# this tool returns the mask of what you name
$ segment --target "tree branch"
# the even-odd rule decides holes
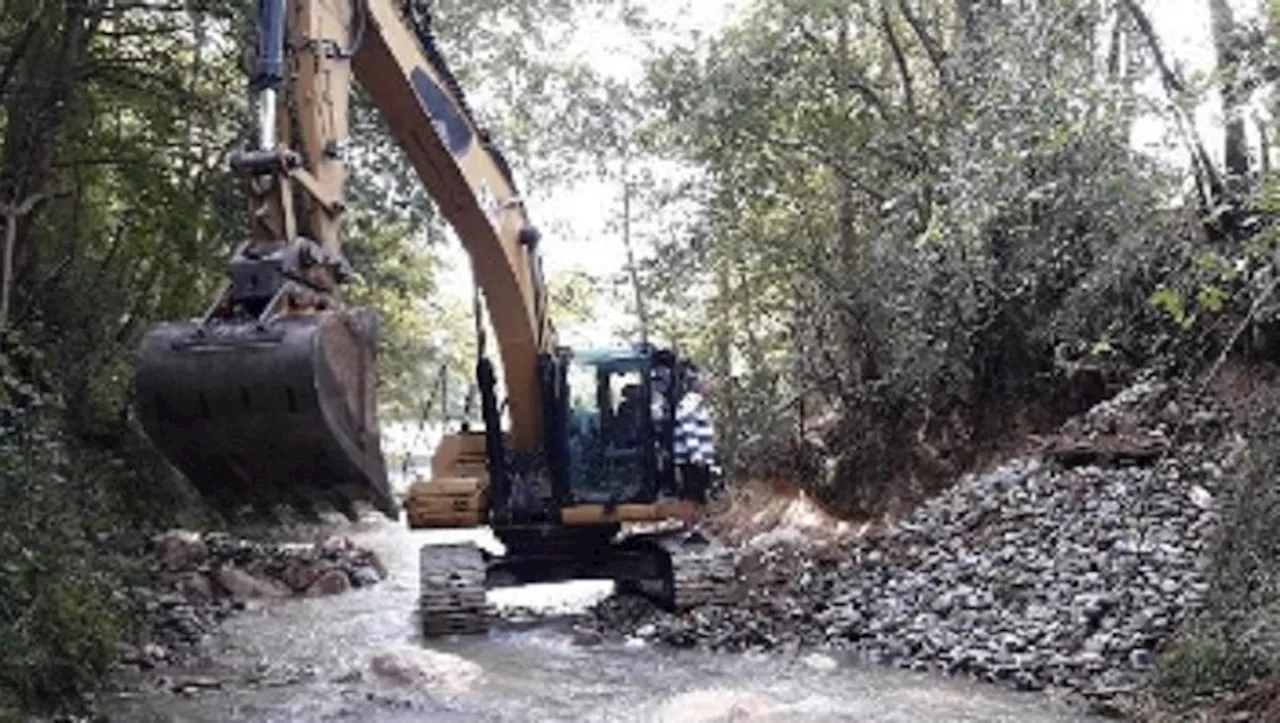
[[[921,19],[910,6],[909,0],[898,0],[898,5],[900,10],[928,55],[943,85],[949,87],[950,85],[945,69],[947,54],[935,38],[931,35]]]
[[[906,107],[912,116],[916,115],[916,106],[912,74],[903,49],[892,26],[892,21],[889,6],[889,0],[881,0],[880,7],[880,22],[888,43],[894,56],[903,88]]]
[[[0,72],[0,97],[4,94],[14,75],[21,60],[39,28],[39,16],[30,19],[10,51]]]
[[[862,97],[867,104],[875,108],[881,117],[887,120],[892,118],[893,114],[891,107],[884,100],[867,82],[865,77],[850,67],[848,63],[836,58],[817,35],[807,28],[802,27],[798,30],[806,40],[825,56],[828,62],[828,70],[835,84],[842,90],[852,90]]]
[[[1216,167],[1209,156],[1195,126],[1193,118],[1187,116],[1180,103],[1186,91],[1185,83],[1168,62],[1160,42],[1148,17],[1136,0],[1121,0],[1123,6],[1134,19],[1153,55],[1164,86],[1172,104],[1175,118],[1192,158],[1198,182],[1208,185],[1208,199],[1202,199],[1203,211],[1206,215],[1213,213],[1210,205],[1215,206],[1226,199],[1226,188]]]
[[[1149,18],[1136,0],[1121,0],[1121,3],[1134,19],[1147,42],[1151,50],[1163,83],[1168,91],[1181,95],[1185,93],[1186,89],[1185,84],[1181,77],[1172,67],[1164,55],[1163,48]]]
[[[1124,37],[1123,28],[1123,13],[1117,12],[1111,31],[1107,58],[1107,67],[1108,77],[1113,80],[1117,79],[1120,72],[1120,55]]]
[[[20,202],[0,204],[0,216],[4,216],[5,228],[5,237],[3,251],[2,270],[0,270],[0,329],[6,328],[8,321],[13,279],[13,269],[14,249],[16,244],[19,219],[30,214],[36,205],[46,197],[45,192],[41,191],[32,194]]]

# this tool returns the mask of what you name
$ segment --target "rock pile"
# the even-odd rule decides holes
[[[1079,449],[1123,434],[1128,438],[1178,440],[1169,453],[1099,456],[1075,467],[1053,458],[1018,459],[988,472],[967,477],[879,537],[861,539],[817,556],[792,547],[742,553],[740,563],[745,599],[735,607],[707,607],[673,617],[634,599],[610,598],[594,608],[588,625],[607,634],[620,633],[675,645],[737,650],[812,646],[850,651],[876,661],[906,668],[964,674],[1025,689],[1064,688],[1096,696],[1121,692],[1142,682],[1171,631],[1202,606],[1207,591],[1202,554],[1216,519],[1214,497],[1227,455],[1223,415],[1204,407],[1189,409],[1156,383],[1137,386],[1062,428]]]
[[[356,546],[347,538],[336,536],[318,544],[282,543],[265,543],[235,538],[223,533],[202,534],[183,530],[175,530],[156,536],[152,545],[162,569],[162,579],[178,591],[199,599],[227,597],[241,600],[255,598],[283,598],[297,595],[314,596],[337,594],[352,588],[372,585],[386,577],[386,570],[373,552]]]
[[[224,533],[200,533],[174,529],[156,536],[151,542],[159,589],[135,591],[147,610],[150,643],[123,651],[123,662],[146,667],[173,661],[189,652],[230,615],[244,608],[247,600],[331,595],[375,584],[387,576],[387,572],[374,552],[356,546],[347,538],[334,536],[318,544],[270,543],[238,539]]]

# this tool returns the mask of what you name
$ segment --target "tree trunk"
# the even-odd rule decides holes
[[[1195,125],[1195,117],[1184,108],[1186,97],[1186,84],[1165,56],[1163,47],[1151,23],[1150,19],[1137,0],[1121,0],[1122,5],[1131,15],[1150,50],[1164,86],[1174,110],[1173,115],[1191,157],[1201,208],[1202,222],[1209,236],[1216,239],[1229,235],[1232,219],[1229,212],[1222,220],[1216,220],[1216,209],[1229,205],[1229,198],[1225,182],[1207,151]]]
[[[1267,10],[1267,37],[1280,38],[1280,4],[1270,3]],[[1273,123],[1280,123],[1280,77],[1276,77],[1272,81],[1273,86],[1270,92],[1270,117]],[[1280,66],[1280,54],[1276,54],[1271,61],[1273,66]],[[1267,162],[1271,163],[1269,148]]]
[[[1246,121],[1243,110],[1246,98],[1242,95],[1241,72],[1241,60],[1236,33],[1237,29],[1231,8],[1227,0],[1209,0],[1212,35],[1217,61],[1224,122],[1224,163],[1228,176],[1227,180],[1233,191],[1240,192],[1247,181],[1250,168],[1250,160],[1246,137]]]
[[[1004,6],[1001,0],[955,0],[955,11],[962,43],[972,43],[982,40],[982,23],[989,21],[983,17],[999,10]]]
[[[5,100],[9,122],[5,130],[0,166],[0,198],[7,198],[16,203],[36,196],[52,185],[59,140],[71,115],[75,96],[79,86],[79,70],[88,54],[91,41],[98,27],[100,4],[97,0],[66,0],[60,13],[48,13],[40,19],[41,28],[33,32],[23,55],[16,59],[12,71],[13,85]],[[6,291],[11,292],[22,268],[32,268],[37,259],[29,234],[38,214],[28,212],[14,217],[6,224],[6,254],[10,254],[12,267],[6,281]]]
[[[637,318],[640,328],[641,342],[647,344],[649,340],[649,331],[650,327],[645,300],[634,251],[631,233],[631,205],[633,189],[629,173],[629,165],[624,158],[622,170],[623,198],[622,203],[622,233],[627,263],[630,279],[633,289]]]
[[[2,271],[0,271],[0,329],[6,328],[8,323],[14,273],[13,271],[14,251],[19,221],[31,213],[37,203],[43,198],[43,194],[34,194],[20,203],[0,205],[0,214],[5,220],[5,238],[3,252]]]
[[[1259,170],[1264,177],[1270,175],[1273,169],[1271,162],[1271,144],[1269,124],[1265,118],[1259,117],[1255,120],[1255,124],[1259,139]]]

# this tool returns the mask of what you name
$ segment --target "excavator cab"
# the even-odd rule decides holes
[[[675,409],[687,386],[689,365],[671,350],[641,345],[560,352],[545,359],[546,445],[531,486],[527,470],[517,472],[502,449],[508,436],[475,431],[447,439],[437,452],[433,479],[416,481],[406,501],[410,528],[444,528],[487,524],[506,551],[495,556],[474,543],[427,544],[421,549],[421,565],[423,626],[428,635],[478,632],[487,626],[483,603],[485,590],[495,587],[585,579],[612,580],[623,590],[644,595],[671,609],[732,600],[736,592],[732,557],[702,534],[666,523],[697,518],[698,503],[681,497],[674,462]],[[472,467],[462,471],[463,449],[471,450]]]
[[[545,449],[535,457],[535,470],[517,470],[508,447],[511,437],[502,431],[474,430],[446,437],[435,453],[431,478],[415,481],[405,502],[410,528],[450,527],[483,523],[499,528],[570,525],[607,527],[622,522],[657,521],[670,513],[669,505],[680,501],[674,465],[674,413],[682,391],[684,366],[673,351],[644,344],[574,351],[563,348],[544,373]],[[485,406],[495,409],[499,406],[486,373],[477,380]]]
[[[571,499],[577,503],[613,503],[636,500],[651,501],[654,496],[650,471],[653,460],[651,445],[644,443],[652,438],[652,424],[644,412],[648,392],[646,381],[647,357],[630,349],[613,350],[609,349],[575,353],[572,360],[570,388],[578,386],[571,377],[577,377],[592,393],[579,396],[572,413],[575,421],[569,436],[570,448],[568,478]]]
[[[568,485],[572,502],[582,504],[651,503],[676,496],[672,448],[675,404],[678,400],[676,355],[668,350],[641,345],[630,347],[600,348],[573,352],[570,362],[570,387],[580,391],[574,398],[569,435]]]

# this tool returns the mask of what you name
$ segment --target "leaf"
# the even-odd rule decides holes
[[[1152,305],[1168,314],[1176,324],[1183,325],[1187,317],[1183,296],[1172,290],[1167,288],[1160,288],[1151,295],[1149,301]]]
[[[1229,293],[1213,284],[1200,289],[1197,298],[1200,307],[1211,313],[1220,313],[1230,299]]]

